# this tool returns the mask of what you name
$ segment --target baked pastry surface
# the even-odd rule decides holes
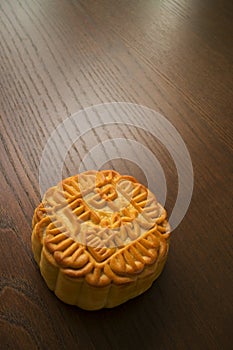
[[[65,179],[56,186],[49,189],[45,194],[41,204],[36,208],[33,218],[32,247],[35,259],[40,268],[41,273],[48,287],[65,303],[76,305],[87,310],[96,310],[105,307],[114,307],[146,291],[162,271],[167,257],[170,234],[170,228],[166,218],[166,211],[157,201],[155,196],[132,176],[123,176],[112,170],[89,171]]]

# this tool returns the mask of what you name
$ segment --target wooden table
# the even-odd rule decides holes
[[[48,0],[1,0],[0,5],[0,85],[1,144],[0,239],[1,244],[0,265],[1,270],[0,291],[1,349],[142,349],[230,349],[232,344],[232,178],[233,44],[233,2],[225,0],[168,1],[90,0],[80,1]],[[159,112],[174,126],[186,145],[191,157],[194,174],[194,189],[190,206],[180,225],[173,232],[168,262],[162,275],[145,294],[114,309],[89,312],[62,303],[47,288],[33,259],[31,248],[31,221],[34,209],[40,203],[39,168],[43,150],[54,129],[68,117],[87,107],[113,101],[135,103]],[[81,160],[92,147],[111,138],[132,138],[154,154],[160,163],[165,175],[168,192],[166,204],[169,216],[175,203],[178,187],[176,168],[164,145],[148,132],[133,126],[102,125],[89,131],[75,142],[64,162],[63,176],[72,175],[78,171]],[[143,170],[130,160],[108,160],[104,166],[132,174],[145,184],[147,180]],[[53,170],[48,165],[48,177],[53,180]]]

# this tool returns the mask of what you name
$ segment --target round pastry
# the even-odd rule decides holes
[[[41,204],[36,208],[33,218],[32,247],[35,259],[39,266],[42,275],[48,287],[64,302],[88,310],[97,310],[105,307],[110,308],[118,305],[146,291],[162,271],[166,260],[169,246],[170,228],[166,218],[166,211],[157,201],[155,196],[132,176],[123,176],[111,170],[103,171],[88,171],[68,178],[62,181],[56,186],[49,189],[45,194]]]

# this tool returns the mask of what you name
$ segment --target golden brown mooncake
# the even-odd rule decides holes
[[[41,273],[49,288],[64,302],[88,310],[97,310],[105,307],[110,308],[118,305],[146,291],[162,271],[166,260],[169,246],[170,228],[166,218],[166,211],[157,201],[155,196],[132,176],[123,176],[111,170],[103,171],[88,171],[61,181],[58,185],[47,190],[40,205],[36,208],[33,218],[32,247],[35,259],[39,266]]]

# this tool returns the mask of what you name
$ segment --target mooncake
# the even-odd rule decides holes
[[[158,202],[154,194],[132,176],[122,175],[112,170],[104,170],[102,171],[87,171],[65,179],[56,186],[48,189],[33,216],[32,246],[33,254],[42,275],[49,289],[53,291],[58,298],[64,302],[88,310],[97,310],[103,308],[111,308],[121,304],[145,292],[152,284],[162,271],[167,258],[170,236],[170,227],[168,223],[166,210]]]

